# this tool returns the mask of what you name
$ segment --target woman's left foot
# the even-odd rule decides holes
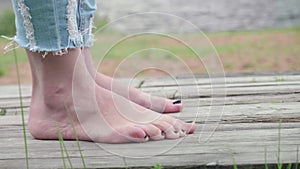
[[[155,96],[151,96],[150,94],[143,92],[133,87],[120,83],[113,81],[113,78],[97,72],[97,70],[94,67],[90,51],[90,48],[84,48],[83,52],[85,59],[86,65],[90,72],[92,76],[96,76],[94,78],[96,83],[100,86],[106,89],[116,93],[144,107],[152,110],[157,112],[166,113],[170,113],[179,112],[182,110],[183,106],[180,100],[173,101],[169,99],[164,98]],[[96,71],[97,73],[95,74]]]

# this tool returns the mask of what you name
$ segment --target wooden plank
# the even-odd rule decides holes
[[[232,83],[234,84],[227,83],[226,88],[228,95],[236,95],[236,93],[232,93],[231,91],[237,88],[246,92],[245,95],[251,88],[254,90],[262,89],[264,92],[272,92],[272,90],[264,90],[265,89],[270,89],[274,87],[279,88],[286,88],[288,92],[288,90],[293,90],[293,86],[297,88],[295,92],[298,92],[298,88],[300,81],[281,81],[269,82],[271,81],[255,83],[250,81],[245,80],[245,78],[235,77],[235,80],[240,79],[242,80],[237,80],[244,83]],[[0,88],[0,108],[4,109],[7,108],[15,108],[19,106],[18,87],[16,86],[5,86]],[[144,91],[149,92],[154,94],[161,93],[162,88],[166,96],[170,98],[179,96],[175,95],[174,97],[174,92],[179,90],[178,86],[177,90],[172,83],[167,80],[161,81],[166,85],[160,84],[159,78],[153,79],[156,86],[153,90],[153,85],[149,84],[150,85],[143,85],[143,88],[151,88],[149,89],[143,89]],[[185,86],[180,88],[184,94],[189,94],[184,91],[189,90],[197,91],[203,93],[202,97],[209,97],[212,91],[211,88],[217,89],[221,93],[225,86],[218,84],[214,85],[197,83],[198,87],[197,85],[189,83],[184,84]],[[30,98],[31,88],[28,84],[27,86],[22,86],[22,90],[24,103],[25,108],[29,106]],[[294,80],[298,78],[285,78],[288,80]],[[190,81],[193,79],[184,79],[184,82]],[[268,77],[268,81],[269,80],[276,77]],[[261,78],[267,78],[265,77],[258,77]],[[284,79],[282,76],[280,79]],[[247,93],[252,95],[253,93]],[[235,82],[237,81],[232,80]],[[202,80],[203,79],[197,79]]]
[[[227,96],[226,98],[220,97],[211,98],[207,97],[199,98],[192,98],[182,99],[182,101],[184,105],[184,107],[193,107],[202,106],[200,107],[214,105],[214,106],[221,105],[238,105],[245,104],[266,103],[270,103],[274,104],[278,103],[295,102],[300,102],[300,93],[295,93],[297,94],[283,94],[277,95],[279,94],[267,95],[251,95],[251,98],[247,95],[237,96]],[[0,103],[0,110],[5,110],[5,114],[8,115],[19,115],[21,111],[19,102],[16,98],[15,102],[12,102],[8,105]],[[29,113],[29,107],[30,101],[28,100],[23,103],[25,113]]]
[[[175,80],[171,78],[164,77],[148,78],[139,78],[131,80],[132,79],[115,79],[121,82],[128,83],[135,87],[141,87],[145,88],[145,87],[168,86],[174,86],[181,85],[179,86],[194,85],[209,85],[209,87],[211,83],[217,84],[225,82],[217,78],[208,79],[204,74],[204,78],[196,75],[195,78],[191,77],[187,78],[185,77],[180,79],[181,75]],[[264,76],[258,76],[256,75],[243,77],[234,77],[227,75],[226,79],[226,83],[228,87],[231,85],[246,85],[242,83],[246,83],[248,85],[276,85],[293,84],[298,85],[300,80],[300,75],[276,75],[272,75]],[[18,86],[14,85],[9,85],[7,86],[1,86],[0,91],[0,98],[18,98],[19,96],[18,90]],[[23,97],[27,97],[31,95],[31,85],[22,85],[22,93]],[[141,85],[142,81],[144,83]]]
[[[241,120],[236,122],[244,122],[248,121],[259,122],[272,122],[266,120],[270,119],[274,119],[276,122],[280,119],[289,119],[292,121],[298,121],[300,116],[300,108],[299,110],[300,103],[298,102],[271,103],[244,104],[240,105],[215,105],[201,106],[197,107],[196,101],[195,99],[194,107],[185,106],[185,107],[181,113],[174,113],[169,115],[180,118],[184,120],[191,120],[197,116],[200,123],[203,120],[200,118],[210,115],[210,120],[213,121],[220,120],[218,115],[221,115],[219,111],[222,111],[222,118],[220,122],[225,121],[232,119],[232,122],[238,119]],[[6,115],[8,116],[0,116],[0,126],[11,125],[21,125],[21,116],[12,116]],[[28,117],[26,115],[26,120]]]
[[[250,84],[271,83],[288,83],[299,82],[300,80],[300,75],[278,75],[258,76],[254,75],[252,76],[243,76],[231,77],[233,76],[225,77],[216,77],[209,78],[206,76],[202,77],[196,76],[192,77],[194,76],[185,77],[181,78],[180,76],[175,78],[165,77],[147,78],[127,79],[123,79],[119,80],[125,83],[129,84],[135,87],[141,87],[145,88],[146,87],[167,86],[174,86],[181,85],[179,86],[192,85],[203,85],[218,84],[222,83],[223,84],[226,82],[227,85],[234,84]]]
[[[231,165],[232,162],[228,156],[232,153],[236,159],[237,163],[245,164],[245,162],[258,164],[257,159],[262,165],[264,161],[259,160],[264,157],[264,146],[267,146],[268,153],[275,156],[277,151],[278,128],[272,130],[240,130],[232,131],[234,130],[223,131],[225,130],[216,131],[210,141],[203,144],[197,143],[197,135],[191,135],[185,139],[182,143],[165,153],[154,157],[158,161],[149,160],[149,158],[144,158],[143,163],[139,163],[139,161],[128,159],[132,165],[143,166],[149,166],[151,163],[161,161],[167,156],[169,161],[174,162],[172,156],[176,159],[179,157],[182,158],[181,163],[173,163],[177,165],[187,164],[190,159],[183,157],[197,156],[198,160],[204,157],[205,161],[200,161],[193,159],[193,165],[204,165],[208,163],[208,161],[217,161],[221,165]],[[58,141],[41,141],[42,145],[37,144],[38,141],[29,139],[29,147],[32,150],[39,150],[29,152],[32,159],[39,160],[37,164],[41,164],[40,160],[47,159],[54,159],[58,160],[53,165],[60,161],[59,156],[60,155]],[[295,162],[292,157],[295,157],[296,148],[299,143],[299,129],[291,128],[287,129],[282,129],[282,135],[281,143],[283,144],[281,153],[285,158],[285,162]],[[110,152],[118,150],[123,152],[128,151],[134,155],[143,152],[148,152],[152,150],[159,150],[166,145],[176,141],[170,141],[150,142],[145,144],[129,144],[118,145],[108,144]],[[98,160],[108,162],[108,166],[122,167],[120,162],[118,166],[114,166],[118,156],[113,155],[103,151],[103,149],[95,147],[95,143],[81,142],[84,154],[86,159],[90,160],[98,157]],[[22,151],[23,141],[21,138],[18,143],[13,142],[11,149],[16,151],[7,151],[2,158],[6,161],[10,159],[21,160],[24,156],[20,150]],[[75,162],[76,166],[80,168],[80,162],[78,150],[74,143],[75,142],[66,142],[70,155]],[[269,158],[268,162],[276,162],[277,158]],[[106,165],[99,163],[97,163],[97,167],[106,167]],[[9,142],[15,139],[9,139],[7,140],[1,140],[1,142]],[[170,163],[161,163],[166,165],[170,165]],[[244,161],[251,156],[250,160]],[[230,128],[236,128],[238,127],[232,126]],[[216,156],[216,154],[221,154],[221,156]],[[227,155],[228,159],[224,160]],[[92,168],[93,164],[88,167]],[[274,124],[274,126],[278,126],[278,124]],[[134,145],[135,149],[131,148]],[[253,154],[257,155],[256,158]],[[51,148],[55,148],[52,151]]]
[[[250,97],[244,95],[251,95],[251,98],[256,98],[249,101],[255,101],[264,99],[264,100],[268,99],[272,100],[277,99],[275,101],[279,99],[284,101],[284,97],[286,101],[290,100],[291,101],[299,101],[298,96],[300,92],[300,85],[277,85],[273,86],[257,86],[233,87],[229,87],[225,89],[220,88],[216,88],[216,91],[214,91],[210,88],[206,88],[202,86],[197,87],[193,86],[175,87],[159,87],[142,89],[143,91],[148,92],[154,95],[171,98],[190,98],[201,97],[203,101],[211,103],[211,99],[204,99],[207,97],[213,97],[222,102],[223,98],[217,98],[225,95],[225,90],[227,96],[235,96],[233,97],[228,97],[234,99],[236,103],[244,101],[248,102]],[[19,98],[0,98],[0,109],[15,109],[20,107],[20,103]],[[23,105],[26,109],[30,104],[30,96],[23,98]],[[220,91],[222,93],[216,94],[212,94],[212,92],[217,93]],[[258,96],[252,96],[256,94]],[[237,96],[239,98],[233,98]]]
[[[279,122],[281,121],[280,136],[281,160],[285,163],[296,162],[296,149],[300,142],[300,72],[282,74],[265,74],[259,75],[247,74],[243,77],[227,76],[228,83],[226,90],[227,94],[211,94],[209,79],[204,76],[197,76],[196,84],[200,84],[199,93],[195,92],[197,88],[190,77],[182,76],[176,77],[183,90],[174,94],[178,89],[171,80],[162,81],[158,78],[146,80],[141,86],[144,91],[155,94],[164,94],[168,97],[178,97],[182,94],[185,107],[181,113],[170,114],[186,121],[196,120],[197,129],[195,133],[181,140],[150,141],[144,144],[133,143],[127,144],[101,144],[101,146],[91,142],[80,142],[88,169],[89,168],[136,167],[150,167],[159,162],[164,166],[180,166],[233,165],[232,156],[234,157],[237,164],[245,165],[250,164],[264,164],[265,148],[267,148],[267,163],[277,163]],[[0,88],[0,108],[7,110],[6,116],[0,116],[0,166],[6,168],[25,168],[23,135],[18,96],[16,86]],[[58,140],[44,141],[33,139],[27,129],[30,168],[63,168]],[[82,168],[79,151],[76,142],[72,141],[65,142],[68,149],[74,168]],[[28,117],[28,107],[30,100],[30,88],[25,86],[24,91],[25,116],[26,124]],[[218,77],[214,77],[218,83],[215,87],[221,93],[222,86]],[[125,158],[134,156],[140,158]],[[142,83],[137,81],[133,83]]]
[[[1,100],[3,98],[10,98],[14,97],[13,98],[17,97],[18,99],[19,95],[19,90],[17,85],[1,85],[0,90],[0,96]],[[23,85],[21,86],[22,96],[25,97],[31,96],[31,85]]]
[[[4,100],[0,101],[0,109],[15,109],[20,107],[20,99],[19,101],[16,97],[16,99]],[[32,98],[27,98],[29,99],[25,99],[21,100],[23,101],[23,107],[25,108],[29,107],[31,99]]]
[[[216,97],[231,96],[248,95],[252,95],[283,94],[296,94],[300,93],[300,86],[288,85],[286,86],[277,86],[276,88],[272,86],[258,87],[235,88],[224,88],[206,89],[199,87],[195,86],[191,86],[169,87],[164,87],[146,88],[142,88],[142,91],[158,96],[170,98],[174,99],[183,98],[207,97],[212,97],[212,96]]]
[[[9,105],[9,101],[15,101],[15,100],[19,101],[19,97],[18,88],[17,86],[10,86],[2,88],[2,85],[0,88],[0,105],[2,105],[6,102],[8,102]],[[292,85],[298,86],[300,83],[299,81],[295,81],[297,82],[273,82],[261,83],[257,83],[237,84],[228,84],[227,83],[226,88],[243,87],[252,87],[271,86],[275,86],[273,87],[287,85],[293,86]],[[24,100],[30,99],[31,97],[31,87],[29,86],[22,86],[22,95]],[[215,86],[207,85],[203,85],[199,84],[199,88],[201,88],[205,89],[213,87],[217,88],[224,87],[223,85],[213,85]],[[171,84],[168,84],[164,86],[166,87],[171,86],[175,86]],[[165,85],[161,85],[157,87],[162,87]],[[146,87],[145,85],[145,87],[142,88],[146,88]],[[174,85],[176,86],[178,86],[178,85]],[[151,86],[147,86],[148,87],[150,87]]]
[[[254,95],[248,96],[250,95],[234,96],[227,96],[226,98],[220,97],[209,98],[209,97],[200,98],[182,99],[182,101],[185,107],[209,106],[212,105],[216,106],[219,105],[236,105],[249,104],[266,103],[270,103],[274,104],[278,103],[295,102],[300,102],[300,94],[296,93],[298,94],[285,94],[275,95],[277,94],[269,95]]]
[[[227,164],[232,165],[233,163],[231,158],[230,153],[209,153],[205,155],[201,154],[187,154],[180,156],[164,155],[160,156],[156,156],[149,158],[141,158],[137,159],[125,158],[117,157],[112,160],[108,158],[94,157],[90,157],[85,160],[88,168],[99,168],[100,165],[102,169],[103,168],[118,168],[120,167],[125,168],[129,166],[132,167],[136,167],[140,168],[144,166],[147,167],[153,166],[157,163],[159,163],[163,166],[174,166],[172,167],[181,166],[193,166],[214,164],[222,166]],[[51,159],[30,159],[30,168],[42,168],[40,169],[49,168],[50,163],[52,168],[63,168],[62,160],[58,157]],[[259,160],[260,165],[264,163],[264,153],[251,153],[247,154],[249,158],[249,162],[240,160],[244,156],[236,157],[237,164],[240,164],[239,161],[242,163],[253,164],[257,164],[250,159]],[[6,160],[3,166],[5,167],[8,166],[13,169],[16,168],[25,168],[23,159],[15,159],[13,160]],[[288,152],[282,152],[282,156],[281,159],[287,163],[292,162],[291,158],[294,158],[295,155]],[[71,158],[74,168],[83,168],[80,158]],[[276,154],[271,154],[268,158],[268,162],[272,163],[276,163]]]

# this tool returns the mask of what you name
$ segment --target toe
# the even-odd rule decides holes
[[[161,140],[165,138],[165,136],[161,134],[162,132],[159,128],[151,124],[146,124],[148,125],[139,125],[138,127],[142,128],[147,135],[148,136],[149,136],[151,140]]]
[[[173,113],[182,111],[183,107],[183,105],[180,100],[172,101],[173,100],[166,99],[166,103],[164,111],[164,113]]]
[[[128,137],[129,140],[135,142],[144,142],[148,141],[148,139],[147,135],[144,131],[144,130],[138,127],[132,126],[128,127],[126,129]]]
[[[163,120],[173,127],[175,130],[175,132],[178,132],[180,137],[182,137],[186,135],[186,131],[185,129],[186,127],[184,126],[184,122],[180,121],[182,120],[174,119],[176,118],[166,116],[166,117],[163,118]]]
[[[174,127],[177,131],[181,131],[181,135],[186,134],[191,134],[195,131],[196,125],[195,127],[195,123],[187,123],[183,121],[170,116],[164,115],[161,119],[169,123],[170,125],[174,126]]]
[[[176,124],[178,124],[179,127],[180,125],[180,129],[181,131],[187,133],[185,134],[190,134],[194,133],[194,132],[196,128],[195,123],[187,123],[183,121],[179,120],[178,120]]]
[[[184,125],[183,129],[187,132],[185,133],[190,134],[194,133],[194,132],[196,128],[196,126],[194,122],[192,123],[185,123],[185,121],[183,127]]]
[[[167,122],[162,120],[158,120],[160,121],[153,122],[153,125],[157,127],[162,131],[162,135],[165,135],[165,138],[170,139],[176,139],[180,137],[180,135],[178,131],[171,125]]]
[[[182,110],[183,106],[180,100],[173,101],[169,99],[164,98],[155,96],[151,96],[150,104],[148,103],[150,106],[148,108],[157,112],[167,113],[171,113],[180,112]]]
[[[140,128],[135,126],[124,126],[124,127],[117,129],[112,133],[111,132],[111,136],[107,137],[110,139],[107,141],[104,142],[116,143],[120,143],[137,142],[144,142],[148,141],[147,135],[146,134],[143,129]]]
[[[185,127],[182,123],[181,121],[176,119],[177,120],[173,123],[168,123],[171,125],[175,128],[175,130],[179,132],[180,137],[186,136],[186,132]]]

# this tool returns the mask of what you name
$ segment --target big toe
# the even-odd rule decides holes
[[[111,133],[110,136],[106,137],[106,138],[105,142],[112,143],[120,143],[137,142],[147,142],[148,140],[147,134],[144,131],[144,130],[138,127],[134,126],[123,126],[123,127],[116,129],[113,130],[115,131]]]
[[[157,112],[166,113],[171,113],[180,112],[182,110],[183,106],[181,102],[181,100],[177,100],[173,101],[172,100],[159,97],[155,96],[151,96],[151,104],[150,109],[151,109]]]
[[[166,113],[173,113],[182,111],[183,107],[183,103],[182,105],[181,100],[177,100],[173,101],[167,99],[165,108],[163,112]]]

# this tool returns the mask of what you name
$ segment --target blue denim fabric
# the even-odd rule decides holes
[[[69,48],[91,47],[93,41],[92,36],[92,19],[97,7],[95,0],[12,0],[16,18],[16,25],[17,31],[14,39],[18,44],[19,46],[33,51],[54,52],[59,55],[64,53]]]

